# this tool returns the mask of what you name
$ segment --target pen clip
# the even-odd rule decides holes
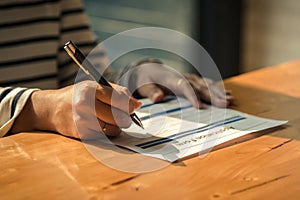
[[[85,73],[90,76],[90,74],[88,70],[82,66],[82,65],[79,60],[75,57],[75,53],[76,49],[74,45],[71,41],[69,41],[65,44],[64,48],[65,50],[74,61],[84,72]]]

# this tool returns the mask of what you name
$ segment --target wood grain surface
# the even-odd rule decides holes
[[[196,156],[169,165],[163,169],[147,173],[138,174],[121,172],[104,165],[93,157],[85,148],[82,142],[51,133],[22,133],[6,137],[0,139],[0,199],[123,199],[300,199],[300,193],[300,93],[300,62],[296,61],[260,70],[235,77],[225,81],[226,88],[231,89],[236,99],[232,108],[255,115],[275,119],[289,120],[288,124],[282,127],[256,134],[254,138],[246,138],[216,149],[204,156]]]

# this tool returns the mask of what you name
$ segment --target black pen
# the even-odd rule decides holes
[[[73,60],[77,65],[79,67],[89,76],[94,80],[100,84],[106,86],[113,88],[112,87],[109,83],[95,68],[92,64],[76,46],[72,41],[68,41],[64,46],[64,48],[68,54]],[[130,114],[132,121],[136,124],[144,129],[143,124],[135,113],[131,114]],[[83,65],[84,62],[84,67]]]

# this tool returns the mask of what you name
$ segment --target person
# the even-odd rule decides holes
[[[141,62],[140,65],[148,66],[149,73],[140,73],[136,69],[135,79],[130,79],[131,83],[140,80],[149,80],[151,84],[142,85],[136,91],[129,91],[126,87],[114,84],[112,88],[99,85],[95,82],[87,80],[72,84],[77,74],[77,67],[64,51],[63,46],[66,41],[73,40],[81,49],[86,54],[92,50],[97,44],[96,40],[90,28],[87,17],[84,12],[81,0],[56,0],[40,1],[28,0],[20,1],[2,0],[0,4],[1,17],[0,22],[0,75],[0,136],[22,132],[39,130],[56,132],[66,136],[79,138],[77,126],[83,125],[90,129],[95,129],[89,124],[96,115],[98,123],[105,131],[106,135],[114,136],[119,134],[122,128],[130,127],[131,121],[130,115],[143,104],[137,99],[131,96],[131,92],[135,92],[135,96],[150,98],[154,102],[160,101],[167,95],[174,93],[187,97],[195,107],[201,107],[201,99],[221,107],[225,107],[232,102],[233,97],[219,89],[216,83],[192,74],[183,75],[189,84],[183,83],[181,77],[164,68],[163,64],[151,59]],[[97,52],[95,63],[100,68],[107,65],[108,61],[105,50]],[[109,68],[104,73],[112,82],[116,82],[116,73]],[[191,98],[192,94],[187,88],[191,86],[196,94],[197,100]],[[163,78],[166,84],[162,87],[155,83]],[[208,92],[208,87],[214,88],[212,94]],[[93,137],[87,134],[82,137]]]

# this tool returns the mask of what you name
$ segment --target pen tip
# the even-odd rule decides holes
[[[144,127],[142,123],[141,122],[140,120],[138,124],[143,130],[144,128]]]
[[[139,118],[138,118],[136,114],[131,114],[131,117],[134,123],[139,126],[143,129],[144,129],[144,127],[142,123]]]

